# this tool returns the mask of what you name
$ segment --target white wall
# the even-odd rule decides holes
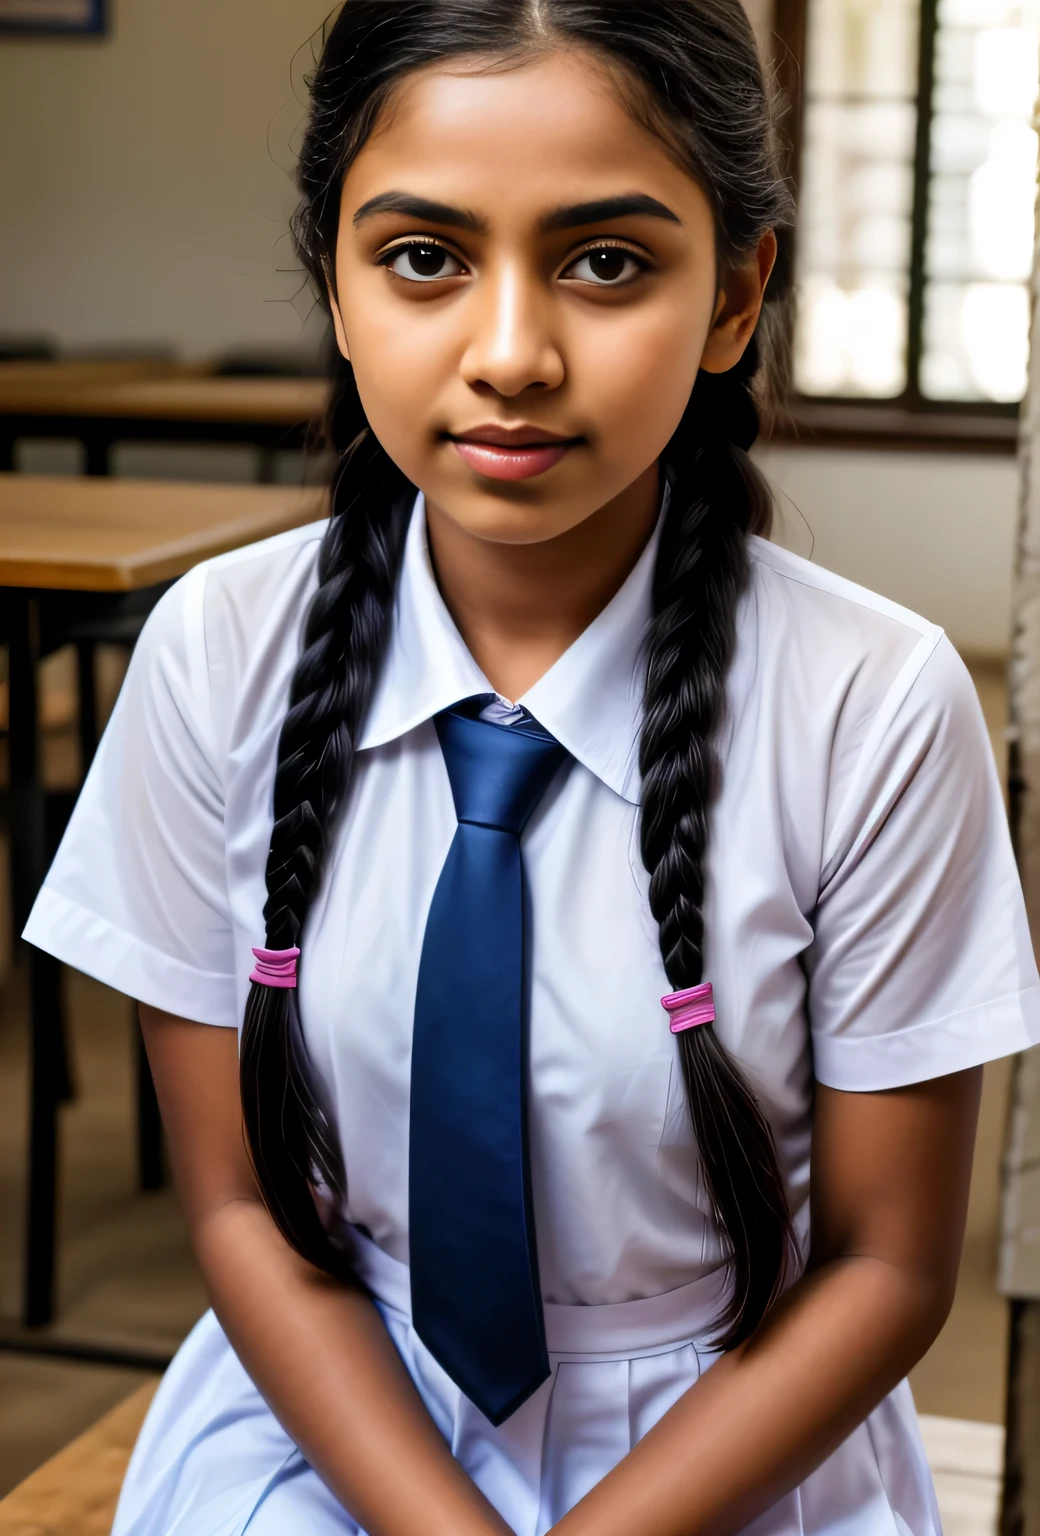
[[[293,306],[300,275],[278,271],[294,265],[285,228],[294,201],[289,174],[292,137],[302,118],[302,79],[307,53],[296,61],[294,94],[289,71],[294,56],[332,8],[333,0],[115,0],[112,37],[101,41],[1,39],[0,52],[0,332],[44,332],[70,347],[118,341],[168,341],[188,356],[232,346],[298,342],[306,297]],[[771,0],[746,0],[755,20],[764,27]]]
[[[294,344],[300,340],[301,319],[292,302],[301,278],[278,271],[294,265],[285,232],[292,203],[290,137],[304,115],[289,74],[294,56],[328,12],[333,0],[115,0],[113,34],[106,40],[0,39],[0,332],[44,331],[70,346],[117,341],[170,341],[185,354],[201,354],[232,344]]]
[[[744,0],[744,5],[763,50],[768,55],[772,49],[766,46],[771,32],[773,17],[773,0]]]
[[[833,451],[824,449],[776,447],[758,451],[756,457],[778,493],[781,511],[780,542],[820,564],[880,592],[942,625],[963,652],[1002,653],[1008,645],[1017,491],[1017,467],[1013,458],[978,455]]]

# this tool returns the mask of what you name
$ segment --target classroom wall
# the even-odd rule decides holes
[[[241,344],[277,346],[298,343],[308,306],[285,231],[294,200],[290,175],[293,136],[301,120],[307,41],[332,8],[333,0],[113,0],[113,34],[105,40],[0,39],[0,281],[0,332],[52,333],[66,348],[125,342],[168,342],[184,355],[202,354]],[[771,0],[746,0],[757,26],[766,28]]]
[[[188,356],[236,345],[297,344],[308,302],[294,299],[301,283],[285,233],[293,202],[291,138],[303,115],[301,79],[309,54],[298,54],[294,71],[300,101],[293,96],[291,62],[331,8],[332,0],[114,0],[112,37],[96,40],[0,38],[0,327],[0,331],[51,333],[68,348],[121,342],[167,342]]]
[[[302,118],[302,78],[309,55],[299,51],[323,19],[332,0],[114,0],[114,35],[101,42],[0,39],[0,313],[0,331],[51,332],[67,348],[122,342],[167,342],[186,356],[232,347],[298,344],[309,305],[287,243],[286,224],[292,205],[292,137]],[[942,622],[965,650],[997,651],[1007,643],[1016,475],[1010,459],[776,449],[764,459],[788,504],[789,523],[796,505],[816,536],[814,558]],[[770,33],[772,0],[745,0],[761,38]],[[788,536],[804,553],[812,542],[796,517]]]
[[[767,44],[772,25],[773,11],[772,0],[744,0],[744,5],[764,51],[768,52]]]

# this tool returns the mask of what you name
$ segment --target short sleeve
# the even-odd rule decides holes
[[[877,1091],[943,1076],[1027,1048],[1040,1040],[1040,988],[996,767],[973,683],[951,644],[943,637],[909,683],[897,679],[871,727],[834,817],[806,964],[815,1076],[822,1083],[841,1090]]]
[[[230,1026],[238,1024],[226,870],[222,781],[213,740],[214,706],[210,696],[204,618],[206,567],[199,567],[163,596],[144,628],[115,708],[57,854],[29,918],[23,937],[62,961],[143,1002],[198,1022]]]

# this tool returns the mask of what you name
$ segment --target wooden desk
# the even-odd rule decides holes
[[[199,378],[212,376],[213,368],[211,363],[186,363],[170,360],[141,358],[121,360],[0,361],[0,399],[5,410],[12,397],[17,402],[17,391],[45,388],[65,389],[84,384],[113,384],[140,379]]]
[[[130,377],[121,379],[46,375],[34,380],[24,376],[6,381],[0,371],[0,470],[13,468],[14,443],[22,437],[73,437],[85,442],[88,474],[107,474],[112,444],[123,440],[246,443],[268,450],[303,446],[310,424],[325,414],[330,386],[322,379],[224,378],[208,376]]]
[[[212,365],[140,360],[115,362],[0,362],[0,417],[47,415],[53,407],[60,415],[77,406],[80,400],[94,391],[104,391],[126,385],[156,383],[188,384],[212,378]]]
[[[0,587],[107,593],[128,592],[169,580],[207,558],[324,516],[325,492],[266,486],[221,486],[0,474]]]
[[[323,517],[328,500],[324,491],[252,486],[216,486],[0,474],[0,608],[9,645],[9,726],[12,896],[16,913],[25,915],[43,880],[47,865],[46,810],[39,769],[37,670],[49,634],[52,646],[91,620],[114,616],[135,592],[139,607],[147,607],[165,583],[208,557]],[[23,1317],[29,1327],[50,1322],[54,1308],[57,1109],[62,1095],[64,1059],[59,966],[52,958],[30,947],[28,951],[31,1034],[31,1095],[28,1210]]]

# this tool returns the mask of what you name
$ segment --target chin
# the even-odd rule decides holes
[[[471,537],[494,543],[520,546],[548,542],[566,533],[589,517],[595,508],[580,506],[544,495],[536,501],[530,494],[522,500],[517,496],[472,494],[442,498],[432,497],[440,513]]]

